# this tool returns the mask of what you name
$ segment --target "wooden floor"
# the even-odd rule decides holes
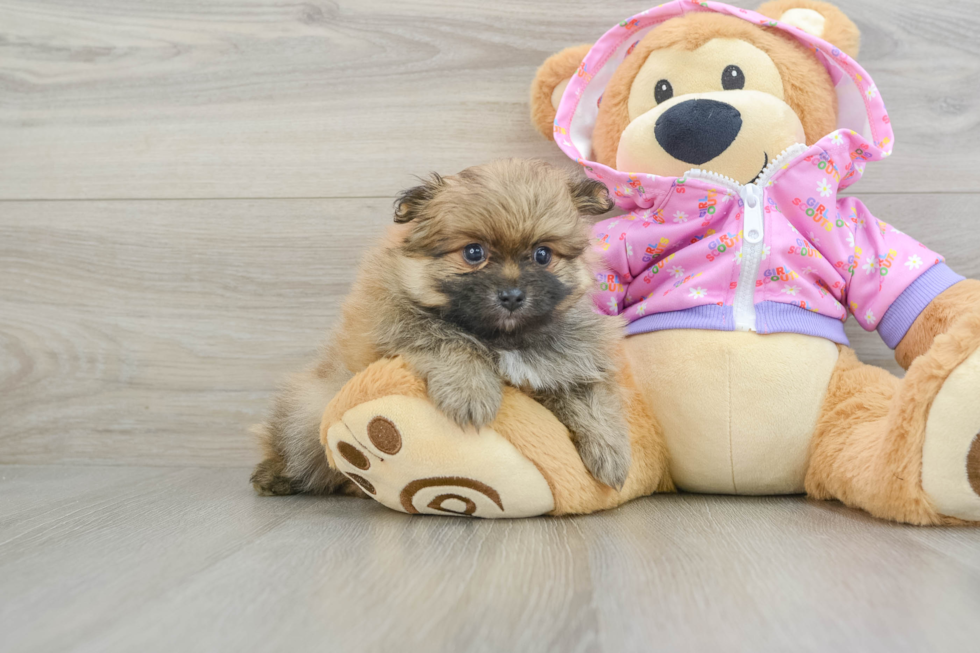
[[[261,418],[277,379],[307,360],[335,316],[363,247],[390,219],[392,197],[418,174],[452,171],[499,156],[533,156],[563,163],[557,149],[534,132],[528,120],[527,89],[537,64],[557,49],[588,41],[649,3],[629,1],[327,0],[0,0],[0,651],[433,650],[888,650],[977,650],[980,640],[980,532],[890,526],[841,507],[791,498],[656,497],[592,517],[495,523],[405,517],[359,499],[255,498],[245,481],[257,452],[245,429]],[[960,273],[980,279],[977,219],[980,185],[980,6],[975,0],[838,0],[866,35],[860,59],[877,82],[896,132],[895,157],[873,165],[853,190],[877,215],[942,252]],[[862,359],[899,371],[886,347],[851,321],[847,330]]]
[[[597,516],[493,522],[441,517],[411,518],[364,499],[259,498],[242,488],[247,469],[138,467],[10,466],[0,470],[0,649],[7,651],[382,651],[976,651],[980,636],[980,533],[965,529],[925,529],[890,525],[833,504],[808,503],[802,498],[726,498],[689,495],[652,497]]]

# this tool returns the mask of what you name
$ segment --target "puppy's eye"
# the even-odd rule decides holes
[[[486,253],[484,247],[478,243],[473,243],[466,245],[463,249],[462,254],[465,261],[472,265],[477,265],[486,260]]]
[[[669,81],[665,79],[661,79],[655,84],[654,93],[655,101],[659,104],[673,98],[673,91],[672,86]]]
[[[548,265],[552,259],[552,251],[550,248],[542,246],[537,248],[534,253],[534,258],[535,262],[543,266]]]
[[[745,84],[745,77],[743,72],[738,66],[730,65],[724,69],[722,76],[722,85],[724,90],[738,90],[743,88]]]

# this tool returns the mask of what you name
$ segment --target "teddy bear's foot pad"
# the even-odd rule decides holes
[[[971,521],[980,521],[980,418],[980,350],[972,354],[949,375],[933,402],[927,422],[922,465],[922,486],[941,514]]]
[[[978,433],[973,442],[968,457],[967,468],[969,481],[972,488],[976,494],[980,495],[980,433]]]
[[[427,400],[402,396],[389,396],[361,404],[348,411],[327,431],[327,444],[337,468],[373,498],[389,508],[411,514],[463,515],[490,518],[510,518],[542,515],[554,509],[553,493],[541,472],[508,441],[491,428],[463,430],[443,415]]]

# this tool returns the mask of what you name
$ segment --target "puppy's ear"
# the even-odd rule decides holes
[[[445,184],[445,179],[433,171],[428,178],[422,180],[422,184],[408,189],[399,194],[394,203],[394,222],[401,224],[409,222],[418,218],[427,204],[434,198],[437,193]]]
[[[762,5],[756,10],[761,14],[799,28],[836,46],[853,58],[857,58],[860,47],[860,32],[856,25],[838,8],[830,3],[819,0],[773,0]]]
[[[601,182],[590,179],[576,179],[569,182],[569,186],[573,201],[580,214],[595,216],[600,215],[611,210],[616,205],[610,198],[607,187]]]

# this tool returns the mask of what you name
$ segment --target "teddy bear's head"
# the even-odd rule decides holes
[[[630,45],[627,54],[609,79],[599,100],[592,137],[593,160],[620,171],[678,177],[693,168],[706,169],[744,183],[752,182],[772,159],[794,143],[812,144],[838,127],[838,108],[834,81],[826,67],[804,43],[780,28],[710,11],[688,11],[661,23]],[[757,12],[826,40],[852,57],[857,55],[860,35],[855,25],[835,6],[814,0],[776,0],[762,5]],[[557,53],[544,63],[532,84],[532,115],[538,129],[551,139],[556,110],[571,76],[589,74],[581,63],[591,46],[580,46]]]

